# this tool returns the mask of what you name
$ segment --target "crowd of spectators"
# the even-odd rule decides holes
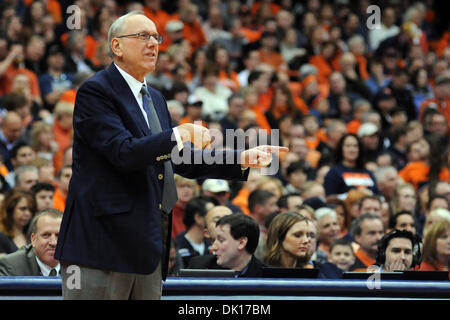
[[[63,211],[72,169],[73,111],[77,89],[93,74],[111,64],[107,43],[109,26],[120,15],[133,10],[142,10],[156,25],[163,38],[155,72],[146,76],[147,83],[164,93],[174,125],[194,121],[214,131],[213,149],[245,147],[270,138],[270,143],[289,147],[290,152],[272,160],[279,164],[279,171],[270,175],[252,168],[245,183],[217,180],[191,180],[175,175],[178,197],[173,213],[171,264],[173,276],[181,268],[200,266],[212,268],[243,266],[242,261],[251,261],[252,271],[260,265],[305,268],[322,268],[322,275],[331,277],[350,270],[365,270],[376,262],[379,240],[392,229],[407,230],[423,241],[423,263],[415,268],[427,270],[449,270],[450,242],[450,33],[447,20],[443,28],[434,1],[381,1],[379,17],[371,17],[368,11],[369,1],[281,0],[277,1],[259,0],[191,0],[169,1],[80,0],[76,1],[4,0],[0,7],[0,254],[10,254],[29,242],[28,226],[36,212],[51,207]],[[255,235],[253,220],[259,228],[259,239],[251,239],[240,249],[237,262],[226,255],[226,238],[239,249],[240,238]],[[213,214],[220,211],[224,215],[241,214],[253,218],[216,218]],[[228,135],[229,130],[240,131],[246,135]],[[218,261],[212,253],[221,250]],[[241,222],[247,229],[236,228]]]

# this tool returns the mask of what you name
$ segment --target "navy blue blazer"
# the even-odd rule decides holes
[[[169,230],[161,230],[162,221],[165,217],[160,208],[162,196],[164,161],[170,161],[171,151],[178,145],[172,136],[171,121],[165,99],[159,91],[149,88],[163,131],[157,134],[152,134],[128,85],[113,63],[108,68],[99,72],[85,82],[77,92],[74,113],[73,172],[66,201],[66,206],[60,230],[55,258],[63,262],[99,269],[127,273],[150,274],[155,270],[162,257],[163,245],[163,233],[168,232],[171,228],[170,222],[165,225]],[[193,159],[197,156],[208,152],[229,164],[181,164],[173,165],[175,172],[188,178],[217,178],[246,180],[249,170],[243,172],[237,161],[240,151],[215,152],[210,150],[195,150],[186,143],[182,153]]]

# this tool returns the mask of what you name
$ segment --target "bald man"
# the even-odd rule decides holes
[[[23,131],[23,123],[21,118],[18,113],[13,111],[9,111],[5,116],[2,123],[0,133],[0,151],[3,158],[4,163],[9,170],[13,170],[14,167],[11,161],[10,157],[10,153],[13,148],[21,139]]]
[[[204,232],[204,237],[209,238],[211,243],[215,242],[216,236],[216,223],[223,217],[232,214],[232,210],[225,206],[216,206],[208,211],[205,217],[205,222],[206,226]],[[202,255],[194,257],[189,261],[189,266],[183,266],[191,269],[224,269],[217,264],[217,257],[213,254],[209,254],[207,255]]]

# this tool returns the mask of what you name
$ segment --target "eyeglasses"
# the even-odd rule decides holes
[[[154,38],[157,42],[159,44],[161,44],[163,41],[163,36],[162,36],[158,34],[150,34],[145,32],[141,32],[139,33],[129,34],[125,35],[117,36],[117,38],[130,37],[138,38],[140,40],[149,42],[150,38]]]

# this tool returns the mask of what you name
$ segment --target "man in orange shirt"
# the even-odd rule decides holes
[[[384,228],[380,216],[370,213],[365,213],[355,220],[352,226],[351,233],[355,241],[359,244],[359,248],[355,253],[356,259],[354,264],[350,267],[350,271],[361,272],[367,271],[367,268],[375,264],[378,250],[378,243],[384,235]]]
[[[66,199],[68,192],[69,183],[72,175],[72,167],[66,164],[59,172],[57,176],[57,186],[53,198],[53,208],[57,209],[64,212]]]
[[[259,50],[261,62],[266,63],[272,66],[277,70],[282,69],[287,70],[286,63],[280,53],[276,51],[277,41],[277,34],[274,32],[264,31],[261,38],[262,42],[262,46]],[[281,67],[284,66],[284,68]]]
[[[450,123],[450,98],[449,94],[450,90],[450,74],[446,73],[435,78],[435,83],[434,92],[435,96],[434,98],[425,100],[420,107],[420,119],[423,124],[423,117],[425,109],[430,108],[436,108],[440,113],[444,115],[448,123]],[[450,125],[448,128],[448,134],[450,134]]]

